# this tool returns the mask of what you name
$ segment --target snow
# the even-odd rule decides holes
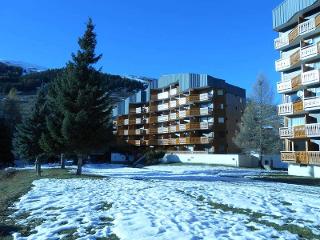
[[[102,179],[43,179],[34,181],[34,187],[15,204],[15,213],[11,216],[22,224],[27,224],[38,219],[42,219],[34,228],[32,234],[28,237],[24,237],[18,234],[14,234],[15,239],[58,239],[65,236],[63,230],[72,229],[76,231],[77,239],[93,239],[115,234],[121,239],[140,240],[161,239],[268,239],[272,237],[280,239],[299,239],[298,235],[288,231],[280,231],[272,227],[268,222],[279,225],[290,224],[309,228],[315,234],[320,235],[320,201],[319,197],[320,191],[318,187],[292,185],[281,183],[265,182],[254,180],[246,176],[266,174],[266,172],[258,170],[221,167],[184,165],[180,166],[161,165],[139,169],[126,167],[122,165],[86,165],[83,169],[84,173],[106,176]],[[28,213],[27,217],[20,217],[24,214]]]

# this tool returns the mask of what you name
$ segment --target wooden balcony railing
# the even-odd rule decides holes
[[[303,112],[304,108],[303,107],[303,103],[302,101],[298,101],[298,102],[293,103],[293,113],[298,113]]]
[[[308,164],[316,165],[320,165],[320,151],[292,151],[290,152],[281,152],[281,159],[283,162],[294,163],[309,165]]]
[[[294,129],[294,137],[297,138],[305,138],[307,137],[306,132],[306,130],[305,125],[300,125],[302,126],[296,126],[292,129]]]
[[[279,129],[279,133],[281,138],[305,138],[320,137],[320,123],[317,123],[313,124],[308,124],[292,127],[284,127]]]
[[[289,41],[290,43],[295,41],[299,35],[299,30],[297,25],[289,34],[288,37],[289,37]]]
[[[284,58],[277,60],[275,64],[276,68],[276,71],[282,71],[288,69],[293,66],[300,62],[300,50],[297,50],[296,52],[289,57]]]

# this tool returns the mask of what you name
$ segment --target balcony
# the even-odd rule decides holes
[[[284,127],[282,128],[280,128],[279,131],[280,138],[284,139],[287,138],[293,138],[293,130],[292,128]]]
[[[164,111],[169,109],[169,104],[167,103],[162,104],[158,105],[157,110],[160,111]]]
[[[169,115],[161,115],[163,116],[159,116],[157,117],[157,121],[158,123],[167,122],[169,119]]]
[[[173,133],[178,131],[177,125],[174,125],[170,126],[170,132]]]
[[[297,39],[299,35],[299,30],[297,25],[289,34],[288,36],[289,38],[289,43],[291,43],[295,41]]]
[[[292,84],[291,80],[287,81],[282,81],[277,83],[277,89],[278,93],[283,93],[290,92],[292,89]]]
[[[137,107],[135,113],[140,114],[141,114],[142,110],[142,108],[140,106],[138,109]]]
[[[307,86],[312,84],[316,84],[320,82],[320,72],[318,69],[316,70],[309,71],[302,73],[301,84]]]
[[[178,89],[176,88],[172,89],[170,89],[170,96],[173,96],[178,94]]]
[[[170,108],[176,108],[177,106],[177,102],[178,101],[174,100],[169,102],[170,106]]]
[[[294,66],[298,63],[299,63],[300,59],[300,52],[299,50],[297,51],[289,57],[284,58],[276,61],[275,65],[276,69],[276,71],[280,72],[281,71],[287,70]]]
[[[281,159],[283,162],[292,163],[303,164],[320,165],[320,152],[318,151],[292,151],[290,152],[281,152]]]
[[[168,127],[160,127],[157,129],[157,133],[160,134],[170,133],[169,132],[169,131]]]
[[[288,45],[289,45],[289,37],[288,35],[284,35],[280,37],[279,37],[274,40],[274,46],[276,50],[277,48],[277,50],[282,48]]]
[[[169,98],[169,92],[161,92],[163,93],[158,93],[157,96],[157,100],[161,100]]]
[[[179,101],[179,105],[185,105],[187,102],[187,98],[185,97],[183,98],[181,98],[177,101]]]
[[[136,146],[140,146],[141,145],[141,141],[139,140],[128,140],[128,142],[127,140],[128,144],[135,145]]]
[[[177,113],[170,113],[169,117],[170,115],[170,120],[176,120],[177,118]]]
[[[299,102],[291,103],[286,103],[278,105],[278,115],[283,116],[289,115],[296,114],[303,112],[303,102],[301,101],[297,101]]]
[[[124,125],[129,125],[129,119],[124,119]]]
[[[316,110],[320,109],[320,97],[312,97],[310,98],[305,98],[303,104],[304,106],[304,110],[307,111]]]
[[[320,15],[317,16],[312,18],[311,19],[300,24],[299,25],[299,35],[303,35],[313,31],[320,25]]]
[[[320,51],[319,44],[319,43],[315,44],[314,44],[301,48],[300,53],[300,59],[302,60],[306,60],[314,57],[318,55]]]
[[[309,124],[291,127],[287,127],[281,128],[279,130],[280,137],[283,139],[288,138],[305,138],[320,137],[320,123],[317,123],[313,124]]]
[[[278,82],[277,87],[278,94],[279,93],[286,93],[295,90],[297,90],[301,85],[302,80],[301,79],[301,75],[300,75],[295,76],[295,77],[288,81]]]

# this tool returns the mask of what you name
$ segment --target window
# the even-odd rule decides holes
[[[224,123],[225,121],[224,117],[219,117],[218,119],[218,123]]]
[[[223,96],[224,94],[223,90],[222,89],[218,89],[220,90],[217,90],[217,95],[219,96]]]
[[[220,104],[220,109],[224,109],[224,104]]]

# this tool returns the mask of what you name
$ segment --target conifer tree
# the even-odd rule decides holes
[[[43,153],[43,151],[40,146],[40,139],[42,135],[46,130],[45,120],[46,110],[46,90],[43,86],[38,93],[31,111],[30,115],[25,117],[21,123],[17,125],[13,143],[15,152],[21,157],[30,160],[35,159],[36,172],[40,177],[41,173],[41,161],[40,159]]]
[[[45,120],[46,126],[46,131],[42,135],[40,141],[40,145],[43,150],[48,154],[56,155],[60,155],[61,168],[64,169],[65,165],[64,153],[67,151],[68,147],[66,140],[62,134],[61,130],[64,117],[62,107],[58,98],[62,94],[58,94],[62,86],[64,79],[62,76],[58,75],[56,79],[53,82],[49,84],[47,98],[47,103],[48,113]]]
[[[59,116],[57,126],[51,128],[56,130],[55,138],[66,145],[65,151],[69,153],[75,153],[78,157],[78,163],[77,174],[81,174],[83,159],[93,152],[104,149],[112,135],[111,124],[111,115],[112,107],[110,103],[109,95],[103,87],[103,81],[101,73],[94,68],[94,65],[101,59],[102,55],[96,55],[95,51],[96,43],[96,35],[94,31],[94,26],[91,19],[89,19],[86,30],[83,36],[79,39],[78,43],[80,48],[76,54],[72,54],[72,60],[67,65],[63,74],[56,80],[54,92],[52,96],[52,106],[55,106],[57,113],[54,117]]]
[[[237,146],[245,152],[257,152],[260,157],[260,165],[264,154],[277,153],[281,147],[281,143],[278,131],[281,121],[277,114],[277,109],[273,102],[273,92],[268,82],[264,76],[259,76],[253,87],[253,92],[251,97],[248,102],[240,123],[239,126],[239,130],[236,134],[234,141]]]

